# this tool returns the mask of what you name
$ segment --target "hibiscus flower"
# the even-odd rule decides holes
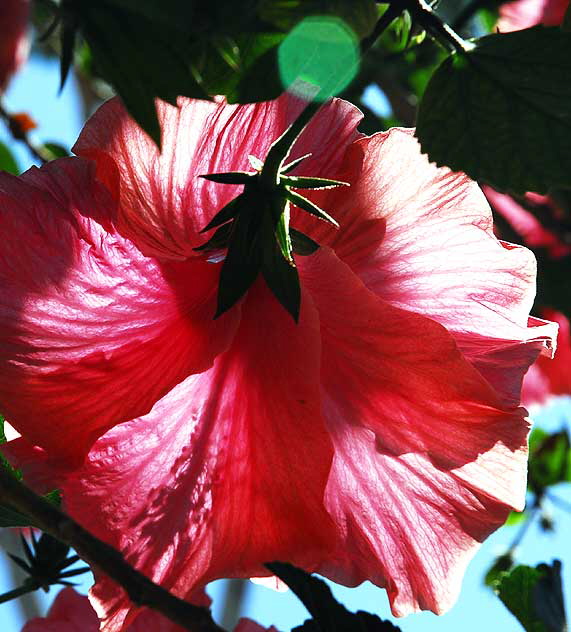
[[[497,26],[500,32],[508,32],[528,28],[538,24],[542,24],[546,26],[555,26],[560,24],[563,20],[565,13],[569,6],[569,0],[513,0],[515,1],[505,3],[500,6],[499,11],[500,18]]]
[[[29,45],[26,35],[29,6],[29,0],[3,0],[0,4],[0,93],[4,92],[10,78],[20,67],[27,57]]]
[[[38,617],[27,622],[21,632],[99,632],[99,620],[87,597],[78,593],[72,587],[66,587],[59,592],[46,617]],[[185,632],[183,628],[169,621],[157,612],[150,610],[144,610],[127,629],[127,632]],[[278,632],[273,626],[267,629],[248,619],[241,619],[235,628],[233,632]]]
[[[301,284],[301,307],[297,324],[272,293],[261,273],[240,301],[214,320],[222,256],[195,250],[208,238],[199,232],[241,191],[240,186],[217,184],[197,176],[216,172],[251,171],[249,154],[263,160],[272,143],[300,113],[303,104],[286,95],[275,102],[238,106],[181,99],[178,108],[159,102],[163,141],[162,154],[115,99],[103,105],[87,124],[74,150],[80,157],[59,160],[18,177],[0,177],[0,218],[6,240],[0,255],[0,343],[3,379],[0,388],[3,412],[22,435],[4,449],[34,484],[61,487],[66,510],[95,534],[121,550],[132,564],[180,597],[218,577],[266,576],[265,562],[286,561],[352,586],[368,579],[385,588],[398,616],[423,608],[443,613],[456,599],[465,567],[482,541],[524,503],[528,423],[519,402],[522,376],[543,348],[551,345],[555,326],[527,317],[534,297],[535,261],[528,249],[500,242],[493,236],[491,212],[480,189],[464,175],[428,164],[410,130],[395,129],[366,138],[356,131],[361,113],[345,101],[333,100],[320,110],[294,145],[290,161],[311,153],[291,174],[335,178],[351,185],[311,193],[312,200],[336,219],[340,228],[292,208],[292,225],[321,245],[315,253],[295,258]],[[100,575],[90,595],[106,632],[124,631],[138,612],[121,589]]]

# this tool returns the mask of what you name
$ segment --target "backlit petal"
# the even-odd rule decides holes
[[[523,508],[525,488],[527,422],[524,409],[504,410],[502,400],[460,352],[452,336],[439,324],[425,317],[391,306],[366,289],[356,276],[328,250],[324,249],[302,265],[303,285],[310,290],[320,314],[323,350],[322,378],[324,414],[335,446],[335,456],[326,496],[326,505],[338,524],[340,539],[339,550],[320,570],[333,579],[353,584],[368,579],[386,586],[396,615],[422,608],[442,612],[455,601],[465,566],[481,541],[504,522],[510,507]]]
[[[222,101],[211,102],[179,98],[179,108],[157,101],[163,139],[162,154],[153,142],[128,115],[116,98],[103,105],[87,123],[73,151],[97,161],[99,177],[117,194],[120,204],[116,222],[119,232],[133,241],[144,254],[165,259],[183,259],[197,254],[192,250],[206,240],[199,233],[218,211],[240,192],[241,187],[234,185],[222,185],[202,179],[198,175],[231,171],[252,171],[248,158],[250,154],[264,160],[272,142],[282,134],[302,110],[305,103],[286,94],[276,101],[230,107]],[[361,118],[360,111],[342,100],[334,100],[324,106],[319,116],[310,123],[296,144],[290,159],[312,152],[312,156],[296,169],[296,173],[307,173],[314,176],[335,174],[348,144],[357,137],[356,127]]]
[[[59,160],[39,170],[35,168],[20,179],[4,174],[0,178],[0,223],[3,234],[10,234],[0,252],[0,326],[1,369],[0,396],[2,412],[27,440],[64,459],[80,461],[92,442],[112,426],[148,412],[156,401],[188,375],[209,368],[215,355],[227,347],[238,319],[238,311],[212,322],[219,267],[198,260],[164,265],[142,256],[136,247],[115,233],[107,232],[99,222],[108,220],[114,202],[92,176],[91,166],[77,158]]]
[[[307,567],[315,567],[333,540],[332,523],[322,504],[333,451],[320,414],[319,375],[320,345],[315,311],[309,299],[304,301],[298,326],[260,282],[244,305],[244,318],[231,348],[218,358],[210,371],[189,378],[159,402],[148,416],[113,428],[94,445],[83,468],[62,484],[65,508],[95,534],[119,548],[131,563],[173,592],[185,597],[193,587],[223,576],[256,576],[268,574],[262,563],[282,558]],[[103,577],[93,590],[93,602],[105,623],[104,632],[117,632],[136,613],[121,590]]]

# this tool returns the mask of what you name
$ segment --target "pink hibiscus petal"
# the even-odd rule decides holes
[[[355,583],[369,579],[387,588],[395,615],[422,608],[442,612],[455,601],[466,564],[482,540],[502,524],[511,507],[522,509],[524,501],[528,425],[522,409],[504,409],[502,400],[460,352],[453,338],[439,323],[420,315],[391,306],[366,289],[358,278],[325,247],[301,266],[303,284],[311,293],[320,314],[323,350],[322,377],[324,415],[336,449],[325,501],[339,528],[339,549],[319,570],[338,582]]]
[[[501,214],[504,218],[523,239],[525,244],[533,248],[546,248],[552,258],[559,258],[571,254],[571,245],[564,242],[560,236],[544,227],[538,218],[509,195],[498,192],[488,186],[484,186],[483,190],[487,198],[497,212]],[[529,201],[545,207],[542,211],[546,214],[545,218],[548,222],[551,218],[550,214],[556,217],[559,211],[549,196],[541,196],[529,193],[525,197]]]
[[[269,574],[262,563],[279,559],[314,568],[333,542],[333,525],[322,503],[332,458],[332,447],[321,418],[319,387],[320,344],[316,314],[309,297],[304,299],[298,326],[259,281],[244,304],[243,319],[231,348],[216,360],[212,370],[188,378],[157,403],[146,417],[115,427],[95,443],[83,467],[70,475],[67,471],[61,483],[66,510],[92,532],[120,549],[136,567],[182,597],[195,587],[218,577],[237,576],[245,577]],[[93,602],[104,623],[105,632],[121,631],[137,612],[122,591],[111,581],[101,577],[93,591]]]
[[[209,368],[215,356],[229,345],[239,317],[238,310],[213,322],[219,267],[200,260],[165,264],[143,257],[133,245],[115,233],[107,232],[98,221],[107,222],[113,203],[106,190],[93,179],[91,165],[77,158],[56,161],[39,170],[34,168],[21,179],[4,174],[0,175],[1,231],[11,236],[0,251],[0,344],[2,348],[2,380],[0,384],[1,411],[27,440],[62,458],[78,462],[96,438],[114,425],[150,411],[155,402],[188,375]]]
[[[202,174],[233,171],[252,171],[248,158],[250,154],[264,160],[271,143],[279,137],[302,110],[304,102],[286,94],[275,101],[241,106],[229,106],[222,101],[212,102],[179,98],[179,108],[157,101],[163,134],[162,152],[128,115],[118,99],[105,103],[88,122],[73,149],[79,155],[94,159],[97,163],[99,176],[119,197],[119,210],[116,225],[120,233],[134,242],[144,254],[165,259],[183,259],[196,255],[193,249],[206,241],[200,231],[240,190],[239,186],[217,184],[197,177]],[[319,117],[313,119],[297,142],[291,156],[292,160],[312,151],[312,156],[302,163],[295,172],[333,177],[348,144],[359,136],[355,129],[362,116],[355,107],[341,100],[334,100],[323,107]],[[321,141],[317,144],[312,140],[316,137]]]
[[[460,348],[485,375],[497,362],[499,350],[507,350],[509,360],[514,366],[518,345],[534,340],[539,347],[553,336],[553,330],[537,327],[527,319],[535,294],[536,263],[532,253],[526,249],[498,241],[494,235],[491,211],[479,187],[465,176],[431,164],[421,152],[411,130],[395,129],[355,142],[346,156],[347,172],[355,161],[362,165],[361,175],[349,190],[329,195],[328,208],[338,219],[353,214],[353,232],[369,235],[369,241],[362,237],[358,248],[354,248],[352,236],[346,237],[343,230],[331,245],[374,293],[392,305],[426,315],[443,325],[454,335]],[[504,384],[506,396],[517,399],[521,384],[512,379]],[[525,355],[530,347],[525,345],[518,352]]]
[[[571,334],[569,320],[565,315],[552,309],[545,308],[541,310],[541,315],[545,318],[555,322],[559,325],[559,332],[556,351],[553,359],[540,357],[527,373],[523,382],[522,397],[522,403],[527,407],[545,404],[550,397],[560,395],[571,395]]]
[[[538,24],[542,24],[546,26],[555,26],[561,24],[566,11],[569,6],[569,0],[516,0],[502,4],[499,9],[499,14],[500,18],[498,22],[497,27],[500,32],[508,32],[528,28]]]
[[[27,58],[29,47],[29,43],[26,34],[29,9],[29,0],[1,0],[0,5],[0,94],[6,89],[9,79],[19,68]]]

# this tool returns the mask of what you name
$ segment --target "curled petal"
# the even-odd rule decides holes
[[[455,337],[461,349],[485,375],[500,348],[513,354],[522,343],[520,354],[532,349],[524,343],[534,341],[537,347],[546,346],[554,331],[535,327],[528,319],[535,293],[536,263],[532,253],[524,248],[498,241],[494,235],[491,211],[479,187],[464,175],[430,164],[420,149],[410,130],[395,129],[355,142],[346,156],[346,163],[360,162],[362,170],[348,193],[343,190],[327,207],[343,223],[343,218],[352,215],[353,230],[348,233],[341,232],[332,246],[375,294],[392,305],[428,316],[446,327]],[[507,395],[516,393],[521,385],[512,381],[505,389]],[[529,366],[536,354],[535,349],[526,361]]]
[[[241,186],[218,184],[199,177],[203,174],[251,170],[248,155],[264,159],[271,143],[279,137],[302,110],[304,103],[288,94],[275,101],[249,105],[231,106],[222,101],[211,102],[180,98],[177,107],[161,102],[157,104],[163,139],[162,154],[153,142],[128,115],[118,99],[105,103],[88,122],[73,149],[79,155],[94,159],[97,163],[99,176],[120,200],[116,225],[120,233],[133,241],[144,254],[165,259],[183,259],[196,255],[194,249],[205,241],[200,232],[216,214],[240,192]],[[345,101],[334,100],[323,107],[320,116],[312,120],[296,144],[291,159],[313,152],[296,170],[316,176],[333,173],[340,162],[348,144],[359,135],[355,130],[362,114]],[[316,136],[320,139],[319,145],[312,141]]]
[[[0,223],[3,233],[12,235],[0,251],[0,336],[2,380],[0,384],[1,411],[27,440],[47,450],[52,456],[78,463],[94,440],[112,426],[148,412],[156,401],[188,375],[208,368],[217,354],[228,346],[238,319],[238,311],[212,322],[219,267],[200,261],[165,264],[143,257],[135,246],[117,234],[105,231],[114,204],[107,192],[93,177],[91,166],[77,157],[54,162],[39,170],[33,169],[20,179],[4,174],[0,177]]]
[[[511,507],[522,509],[524,501],[528,426],[523,409],[505,408],[502,399],[459,350],[453,338],[437,321],[391,306],[366,289],[359,279],[327,249],[323,248],[300,267],[304,286],[310,290],[320,315],[323,350],[322,377],[324,415],[335,446],[335,456],[326,494],[326,504],[339,529],[339,550],[319,569],[336,581],[355,583],[369,579],[386,586],[396,615],[423,608],[441,612],[450,607],[458,593],[462,572],[481,541],[503,523]]]
[[[559,327],[559,332],[557,344],[557,349],[553,358],[539,357],[535,364],[529,370],[524,379],[522,393],[522,403],[527,407],[543,404],[552,396],[561,395],[571,395],[571,337],[569,320],[565,315],[552,309],[543,308],[540,313],[543,317],[557,323]]]

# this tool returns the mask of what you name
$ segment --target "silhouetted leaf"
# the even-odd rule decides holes
[[[538,27],[505,34],[495,34],[477,40],[473,50],[454,54],[447,58],[432,77],[420,105],[416,133],[424,150],[432,161],[466,173],[476,180],[489,183],[500,190],[522,193],[526,191],[546,192],[551,186],[571,186],[571,35],[556,27]]]

